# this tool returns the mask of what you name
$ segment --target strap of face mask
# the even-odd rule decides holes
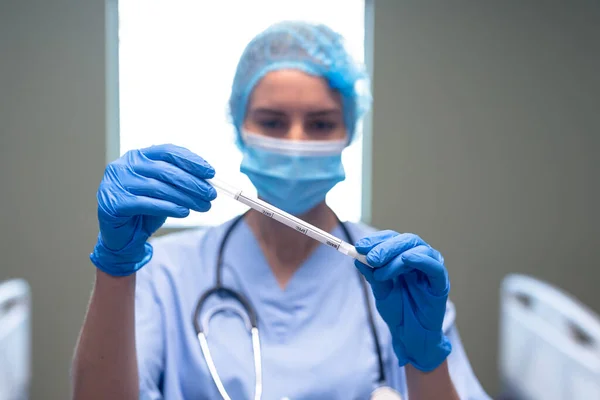
[[[309,156],[329,156],[341,154],[348,143],[347,139],[315,141],[313,140],[294,140],[275,138],[243,131],[242,138],[245,144],[249,147],[263,150],[275,153],[288,155]]]

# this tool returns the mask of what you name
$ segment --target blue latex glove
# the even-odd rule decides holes
[[[393,347],[401,366],[409,363],[419,370],[427,372],[434,370],[447,358],[451,351],[451,342],[443,335],[442,327],[450,285],[443,258],[439,252],[432,248],[419,237],[412,234],[401,234],[391,231],[382,231],[357,241],[356,246],[358,252],[365,255],[372,269],[356,260],[355,264],[370,284],[374,295],[378,311],[391,331]]]
[[[204,212],[210,209],[210,202],[216,198],[216,190],[203,179],[214,177],[215,171],[204,159],[186,149],[172,145],[161,145],[143,149],[130,151],[107,166],[97,194],[99,227],[100,231],[96,245],[90,258],[96,267],[112,276],[126,276],[133,273],[150,261],[152,254],[152,247],[147,241],[152,234],[162,226],[167,217],[183,218],[189,215],[190,210]]]

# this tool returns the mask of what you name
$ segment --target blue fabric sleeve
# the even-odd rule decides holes
[[[473,371],[461,341],[457,327],[453,324],[446,333],[452,345],[452,352],[448,358],[448,366],[451,378],[458,393],[460,398],[466,400],[491,400],[491,398],[483,389]]]
[[[160,388],[164,369],[164,320],[163,311],[152,276],[153,262],[137,272],[136,281],[135,306],[135,320],[137,356],[139,380],[140,400],[155,400],[164,399]]]

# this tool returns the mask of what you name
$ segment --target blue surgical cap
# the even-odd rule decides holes
[[[229,104],[229,112],[236,130],[238,145],[243,148],[241,137],[241,131],[247,110],[247,104],[254,86],[269,72],[284,69],[296,69],[312,75],[324,78],[330,86],[341,94],[345,123],[350,140],[356,136],[357,124],[371,106],[371,97],[368,77],[364,65],[354,60],[345,47],[343,37],[325,25],[298,21],[286,21],[274,24],[258,35],[247,45],[239,61],[233,83]]]

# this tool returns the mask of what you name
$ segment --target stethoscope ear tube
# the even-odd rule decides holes
[[[231,400],[227,393],[221,380],[218,374],[208,345],[206,336],[203,331],[196,334],[197,335],[201,348],[203,355],[212,378],[219,392],[224,400]]]
[[[216,294],[222,297],[229,296],[235,299],[244,309],[248,318],[251,328],[257,328],[258,326],[257,315],[247,299],[234,290],[222,286],[220,287],[214,287],[204,292],[198,301],[194,314],[193,322],[196,334],[204,333],[206,328],[203,325],[202,320],[198,317],[201,315],[207,299],[211,296]],[[244,321],[245,318],[241,317]]]
[[[211,318],[218,313],[224,311],[230,311],[235,313],[243,320],[251,335],[255,374],[255,389],[254,400],[260,400],[262,396],[262,359],[260,345],[260,337],[257,325],[257,317],[255,312],[246,298],[240,294],[233,290],[225,287],[213,287],[204,293],[199,300],[194,315],[194,326],[201,349],[203,355],[212,378],[220,394],[224,400],[231,400],[227,393],[218,373],[208,345],[208,327]],[[207,311],[203,318],[202,313],[207,300],[211,295],[230,296],[243,306],[245,315],[238,309],[230,305],[220,306],[216,306]]]

